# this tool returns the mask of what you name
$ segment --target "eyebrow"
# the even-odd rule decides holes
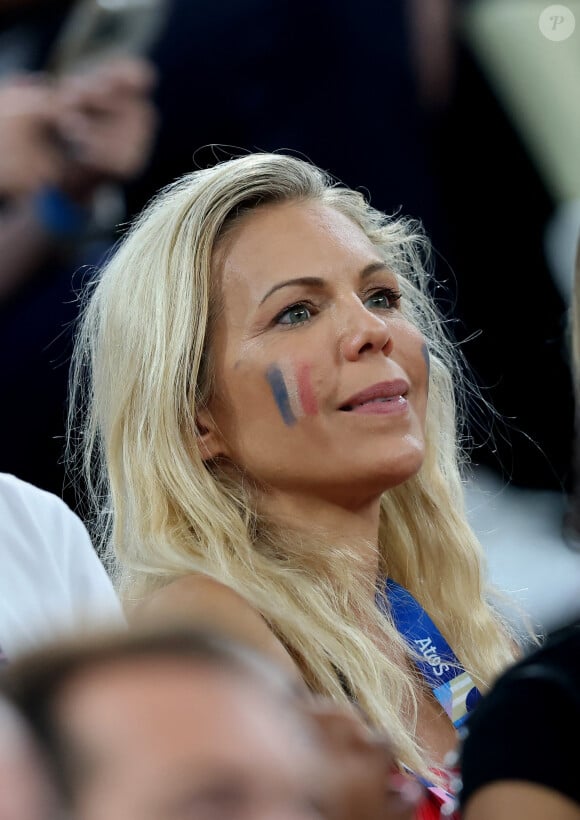
[[[325,280],[319,277],[304,276],[284,281],[277,284],[270,288],[260,301],[260,306],[275,292],[286,287],[299,285],[317,288],[322,288],[326,284]],[[380,260],[369,264],[360,272],[359,277],[362,280],[376,272],[380,271],[389,270],[386,264]]]

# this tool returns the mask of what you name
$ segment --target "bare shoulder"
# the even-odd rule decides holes
[[[141,623],[162,618],[191,621],[208,626],[220,627],[231,622],[232,626],[241,624],[258,629],[266,625],[262,617],[244,598],[231,588],[207,576],[199,574],[191,574],[172,581],[146,598],[135,607],[131,619],[133,623]]]
[[[137,605],[128,616],[132,625],[146,625],[157,624],[161,620],[173,623],[188,624],[215,629],[261,652],[283,667],[294,676],[300,675],[297,666],[285,648],[275,636],[260,613],[236,591],[213,579],[199,574],[192,574],[178,578],[152,594]]]

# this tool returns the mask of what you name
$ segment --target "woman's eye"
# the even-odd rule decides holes
[[[276,319],[276,323],[280,324],[293,325],[304,323],[311,318],[312,314],[310,308],[304,304],[296,304],[286,309],[279,314]]]
[[[364,301],[364,305],[371,309],[377,309],[381,310],[395,308],[401,297],[400,293],[389,288],[385,288],[375,292]]]

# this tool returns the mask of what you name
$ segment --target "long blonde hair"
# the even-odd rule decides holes
[[[484,688],[512,658],[511,642],[487,600],[481,548],[466,519],[457,442],[454,383],[460,376],[453,349],[427,290],[428,277],[423,263],[428,246],[417,222],[385,216],[370,207],[362,195],[341,186],[311,164],[282,154],[246,155],[188,175],[163,190],[140,215],[100,275],[88,299],[80,327],[74,357],[70,426],[71,444],[82,451],[85,472],[97,513],[94,523],[101,550],[106,550],[121,596],[134,600],[180,576],[201,572],[236,590],[266,618],[273,630],[298,661],[311,688],[341,701],[347,698],[336,671],[341,671],[352,693],[376,727],[387,727],[404,763],[424,772],[430,763],[416,740],[417,691],[420,684],[412,672],[378,647],[371,634],[380,632],[394,649],[403,645],[391,619],[372,605],[355,557],[344,547],[317,549],[315,533],[281,531],[260,515],[248,486],[226,477],[202,461],[194,435],[197,408],[208,402],[212,388],[211,351],[212,311],[216,304],[211,262],[221,239],[244,213],[268,203],[315,200],[337,209],[359,225],[400,279],[403,311],[425,336],[431,355],[430,389],[426,425],[426,457],[419,474],[382,496],[378,554],[382,571],[406,587],[428,611],[475,680]]]

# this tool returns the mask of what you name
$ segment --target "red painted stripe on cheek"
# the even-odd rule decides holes
[[[317,401],[312,387],[310,375],[310,365],[305,364],[298,366],[297,381],[300,401],[305,415],[316,415],[318,411]]]

